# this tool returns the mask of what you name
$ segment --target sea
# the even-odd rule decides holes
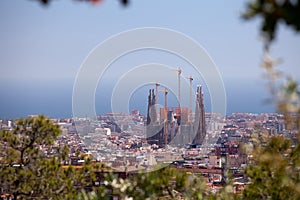
[[[72,99],[74,79],[66,80],[25,80],[16,81],[8,80],[0,80],[0,119],[13,119],[25,117],[34,114],[42,114],[54,118],[73,118],[72,105]],[[242,81],[234,80],[224,80],[224,84],[226,93],[226,116],[236,112],[257,113],[267,113],[276,112],[276,110],[270,94],[263,81],[257,82],[253,80]],[[99,85],[96,89],[95,98],[95,108],[97,115],[104,114],[112,111],[111,106],[113,83],[102,86]],[[141,114],[146,114],[149,89],[154,88],[153,84],[138,88],[136,91],[132,91],[131,99],[123,99],[129,103],[127,112],[129,113],[134,109],[139,110]],[[205,108],[206,112],[211,112],[211,98],[208,90],[205,86],[203,89]],[[178,102],[174,94],[170,93],[168,97],[168,106],[173,107],[177,106]],[[159,99],[159,104],[164,105],[164,95],[160,94]],[[193,108],[195,104],[195,100],[193,97]],[[122,110],[119,112],[126,112],[126,110]]]

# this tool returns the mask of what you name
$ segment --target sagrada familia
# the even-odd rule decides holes
[[[165,92],[165,107],[158,109],[157,100],[158,96],[157,91],[155,93],[153,88],[149,90],[146,133],[147,139],[148,144],[155,144],[161,147],[165,147],[166,145],[177,146],[183,146],[186,144],[192,144],[201,145],[205,139],[206,133],[205,113],[202,86],[197,86],[196,100],[195,113],[192,113],[191,108],[183,107],[167,107],[167,89]]]

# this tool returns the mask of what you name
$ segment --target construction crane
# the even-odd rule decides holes
[[[178,124],[180,124],[181,118],[181,94],[180,87],[181,83],[180,85],[181,80],[179,79],[181,79],[181,75],[182,71],[180,68],[180,67],[177,69],[173,71],[176,71],[178,74],[178,108],[176,110],[176,115],[178,118],[177,117],[178,121]]]
[[[164,92],[165,94],[165,98],[164,107],[167,108],[167,98],[168,90],[166,89],[164,90],[160,90],[157,92]]]

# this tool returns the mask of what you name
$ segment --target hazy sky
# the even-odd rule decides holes
[[[202,1],[146,0],[132,0],[128,7],[123,7],[117,0],[104,0],[102,4],[96,5],[68,0],[54,1],[45,7],[35,1],[25,0],[0,0],[0,7],[0,117],[19,117],[33,113],[41,113],[56,117],[71,116],[72,88],[79,67],[92,49],[98,44],[113,35],[132,28],[151,27],[160,27],[172,29],[183,33],[191,37],[203,46],[218,67],[224,81],[227,94],[227,104],[229,112],[260,112],[272,111],[271,107],[263,104],[263,100],[267,97],[262,77],[263,71],[259,66],[261,61],[263,43],[259,39],[259,20],[246,22],[240,18],[240,14],[245,8],[245,1]],[[279,68],[299,80],[300,74],[300,56],[300,36],[280,25],[277,39],[272,46],[271,54],[276,58],[280,58],[284,61]],[[166,62],[173,65],[175,61],[168,61],[169,56],[146,52],[142,55],[138,54],[132,57],[141,63],[155,59],[156,62]],[[114,71],[106,77],[115,76],[118,71],[117,63]],[[124,64],[129,58],[125,59],[119,65]],[[106,112],[101,108],[99,112]]]

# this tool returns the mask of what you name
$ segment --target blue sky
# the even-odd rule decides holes
[[[267,112],[273,110],[272,106],[267,106],[263,102],[267,96],[262,77],[263,71],[259,67],[261,60],[263,44],[259,39],[259,20],[246,22],[240,18],[240,14],[245,8],[245,1],[182,1],[166,0],[162,1],[154,0],[132,0],[128,7],[122,7],[117,0],[105,0],[100,4],[95,6],[87,3],[75,2],[70,0],[54,1],[45,7],[34,1],[26,0],[1,0],[0,5],[0,93],[0,117],[21,117],[29,114],[40,113],[56,117],[72,116],[72,87],[78,70],[82,62],[96,45],[113,35],[132,28],[149,27],[160,27],[172,29],[183,33],[193,38],[205,48],[219,69],[225,84],[227,95],[227,105],[229,112]],[[300,36],[280,25],[277,39],[272,46],[271,54],[276,58],[281,58],[284,62],[278,67],[298,80],[300,76],[299,59],[300,45]],[[132,59],[137,59],[141,63],[154,59],[158,62],[170,62],[166,56],[151,53],[142,55],[138,54]],[[112,69],[111,74],[107,74],[107,78],[116,75]],[[107,111],[99,106],[99,113]],[[102,98],[98,91],[96,98]],[[116,63],[115,72],[120,67]],[[124,63],[129,60],[123,59]]]

